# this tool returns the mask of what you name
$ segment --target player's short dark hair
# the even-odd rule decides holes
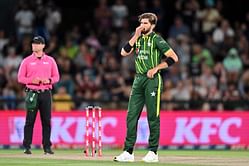
[[[156,14],[152,13],[144,13],[138,16],[138,20],[140,23],[142,19],[148,19],[150,23],[156,25],[157,21],[157,17]]]

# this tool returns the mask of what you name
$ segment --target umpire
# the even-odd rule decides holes
[[[24,141],[23,139],[24,153],[27,154],[31,154],[31,146],[33,134],[33,130],[36,117],[38,109],[40,112],[40,116],[42,124],[42,143],[44,151],[44,154],[55,154],[51,149],[52,144],[50,140],[51,132],[51,106],[52,102],[51,93],[52,85],[59,81],[59,74],[57,65],[53,57],[46,55],[43,50],[45,46],[45,39],[41,36],[35,36],[32,41],[32,54],[25,58],[22,62],[19,69],[18,74],[18,82],[26,85],[25,92],[26,90],[26,96],[25,100],[26,106],[26,119],[24,129]]]

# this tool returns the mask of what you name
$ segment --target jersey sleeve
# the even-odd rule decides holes
[[[21,63],[19,67],[18,74],[17,79],[18,77],[18,82],[24,84],[30,84],[32,83],[32,79],[31,77],[27,77],[27,61],[25,58]]]
[[[170,48],[169,44],[160,36],[159,35],[154,39],[157,41],[155,41],[157,48],[162,52],[160,53],[164,53],[163,54],[167,52]]]
[[[52,64],[52,74],[50,80],[51,78],[51,84],[57,83],[58,82],[60,77],[58,69],[56,62],[53,58],[51,58]]]

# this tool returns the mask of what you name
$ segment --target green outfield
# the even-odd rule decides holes
[[[0,165],[3,166],[68,166],[111,166],[132,165],[147,166],[152,164],[144,163],[141,161],[142,157],[148,152],[144,150],[135,150],[135,158],[136,162],[132,163],[118,163],[112,161],[113,157],[121,152],[121,150],[111,150],[107,149],[103,151],[103,157],[85,157],[81,149],[66,150],[60,149],[55,149],[55,155],[44,155],[41,149],[32,150],[33,155],[24,155],[21,149],[0,149]],[[213,151],[209,150],[159,150],[159,158],[160,162],[152,165],[182,166],[244,166],[249,166],[249,151],[243,150],[217,150]]]

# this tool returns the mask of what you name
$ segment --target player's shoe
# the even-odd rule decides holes
[[[153,151],[149,151],[146,155],[146,156],[141,159],[145,162],[151,163],[155,162],[159,162],[158,155],[159,154],[155,154]]]
[[[124,152],[119,155],[120,156],[115,156],[113,160],[117,162],[134,162],[134,154],[131,154],[126,151],[124,151]]]
[[[31,150],[27,148],[25,149],[24,150],[24,154],[28,154],[28,155],[32,154]]]
[[[54,153],[49,147],[48,149],[44,149],[44,154],[47,155],[53,155]]]

